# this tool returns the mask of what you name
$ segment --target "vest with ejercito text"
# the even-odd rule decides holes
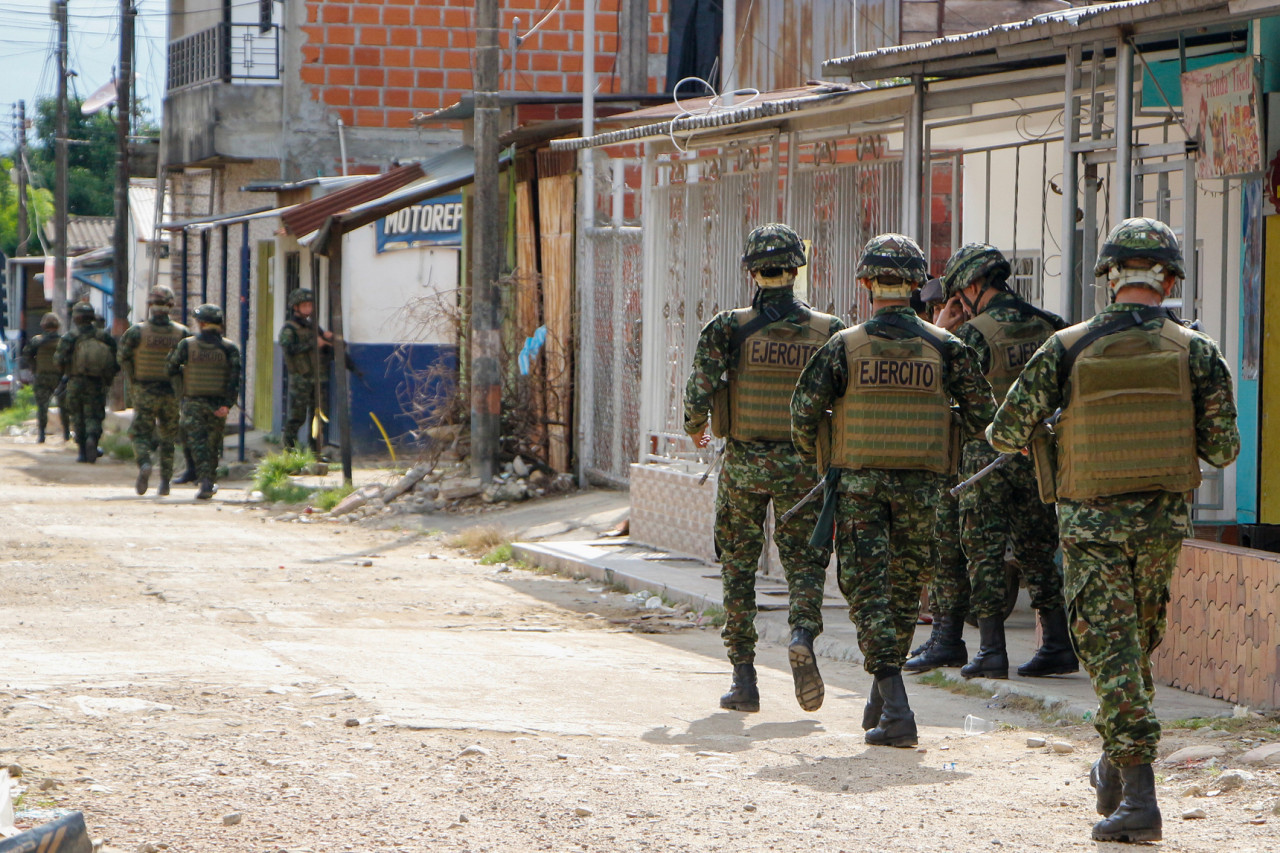
[[[998,405],[1002,402],[1028,360],[1056,330],[1044,319],[1037,316],[1026,316],[1017,322],[1004,322],[994,319],[990,312],[985,312],[968,321],[984,338],[990,350],[990,363],[986,376],[992,387],[993,395]]]
[[[784,319],[759,329],[743,339],[729,377],[730,437],[739,440],[791,441],[790,403],[798,378],[811,357],[829,338],[834,318],[830,315],[809,310],[807,316]],[[755,309],[747,308],[734,311],[740,329],[758,315]]]
[[[226,393],[228,364],[227,356],[223,345],[219,343],[207,343],[193,337],[188,339],[187,362],[183,372],[183,395],[190,397],[199,397],[220,396]]]
[[[1201,484],[1196,447],[1195,417],[1188,349],[1196,333],[1169,319],[1159,329],[1148,331],[1138,327],[1103,336],[1081,350],[1071,367],[1067,400],[1056,428],[1058,439],[1057,491],[1058,497],[1079,500],[1143,491],[1187,492]],[[1067,350],[1089,330],[1084,323],[1058,334]]]
[[[135,377],[140,382],[167,382],[169,377],[165,369],[165,363],[168,355],[173,348],[186,334],[185,328],[172,322],[162,325],[149,322],[141,323],[139,342],[133,354]]]
[[[313,355],[309,348],[303,351],[286,354],[286,367],[290,375],[302,377],[307,377],[313,375]],[[288,326],[292,328],[300,343],[304,342],[314,346],[316,338],[316,328],[314,324],[304,325],[292,317],[287,322]]]
[[[865,323],[841,333],[849,372],[846,393],[834,402],[831,442],[833,467],[851,469],[910,469],[949,473],[953,470],[951,435],[952,409],[942,382],[946,363],[938,350],[920,337],[894,340],[869,335]],[[941,339],[948,337],[946,331],[923,324]]]

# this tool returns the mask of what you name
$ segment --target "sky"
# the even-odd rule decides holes
[[[34,115],[34,104],[40,97],[56,95],[56,31],[48,0],[0,0],[0,150],[9,150],[14,142],[12,114],[19,99],[26,99],[28,116]],[[78,74],[68,81],[68,93],[84,98],[110,80],[119,55],[119,0],[69,0],[69,67]],[[165,0],[137,0],[135,64],[137,93],[151,113],[152,120],[158,122],[163,94],[166,32]]]

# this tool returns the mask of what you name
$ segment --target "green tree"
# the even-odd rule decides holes
[[[12,257],[17,249],[18,189],[13,179],[14,160],[8,157],[0,157],[0,252]],[[48,190],[35,188],[27,184],[29,236],[27,254],[40,254],[40,244],[36,234],[38,228],[53,216],[53,196]]]
[[[75,98],[68,101],[68,211],[74,215],[109,216],[113,214],[116,149],[114,116],[105,110],[90,116],[81,114],[82,99]],[[37,102],[35,121],[37,140],[29,155],[31,167],[39,186],[51,189],[55,187],[56,173],[55,165],[56,151],[55,144],[57,108],[56,98],[42,98]]]

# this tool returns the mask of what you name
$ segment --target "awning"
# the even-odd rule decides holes
[[[281,215],[295,206],[288,206],[277,208],[264,207],[242,211],[161,223],[159,229],[172,232],[185,231],[196,233],[218,227],[231,225],[254,220],[268,218]]]
[[[368,181],[347,187],[295,206],[281,217],[285,232],[294,236],[300,236],[315,230],[332,214],[373,199],[418,180],[425,175],[425,167],[416,163],[410,163],[392,169]]]
[[[893,46],[828,60],[823,65],[824,74],[860,81],[870,81],[921,74],[927,77],[958,77],[982,74],[1020,64],[1027,66],[1062,63],[1068,44],[1113,40],[1121,34],[1135,35],[1172,32],[1181,29],[1228,26],[1232,20],[1280,12],[1280,0],[1126,0],[1122,2],[1062,9],[1025,20],[914,44]]]
[[[374,222],[392,213],[474,182],[475,152],[470,146],[461,146],[422,163],[421,168],[426,175],[424,179],[384,195],[332,214],[316,230],[299,238],[299,243],[322,255],[327,255],[331,241],[352,230]],[[511,154],[505,152],[499,159],[499,169],[507,167],[511,164]]]

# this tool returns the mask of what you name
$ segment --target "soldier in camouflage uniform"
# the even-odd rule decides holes
[[[1016,671],[1025,678],[1078,672],[1078,664],[1070,643],[1058,569],[1053,557],[1058,546],[1056,514],[1053,505],[1041,502],[1032,460],[1019,454],[960,494],[961,539],[971,575],[971,606],[980,628],[980,650],[960,672],[965,677],[1008,678],[1009,663],[1005,645],[1006,581],[1005,553],[1009,546],[1020,567],[1042,630],[1042,646]],[[1009,289],[1010,264],[997,248],[987,243],[968,243],[950,258],[943,273],[944,294],[962,307],[966,319],[955,333],[976,352],[997,402],[1001,402],[1029,357],[1055,332],[1065,327],[1062,318],[1027,303]],[[959,476],[965,480],[995,460],[996,454],[982,436],[965,443]],[[945,628],[958,640],[963,628],[963,616],[944,616]]]
[[[171,380],[166,370],[166,359],[178,342],[189,335],[187,327],[171,321],[170,314],[175,302],[173,292],[168,286],[154,286],[148,297],[148,319],[132,326],[122,335],[119,346],[119,360],[129,382],[134,412],[133,423],[130,430],[138,468],[135,486],[138,495],[146,494],[153,467],[153,454],[159,455],[160,477],[157,495],[168,496],[173,472],[175,442],[178,436],[179,404]]]
[[[116,358],[117,343],[109,333],[95,327],[93,306],[79,301],[72,310],[73,330],[60,339],[54,357],[55,366],[68,378],[63,418],[71,420],[79,450],[78,462],[95,463],[101,454],[98,447],[102,432],[108,390],[119,368]]]
[[[1108,277],[1113,303],[1087,321],[1055,334],[1029,361],[988,428],[988,438],[997,451],[1016,452],[1032,443],[1040,423],[1058,409],[1056,483],[1059,534],[1064,552],[1065,594],[1075,645],[1101,704],[1095,724],[1103,739],[1104,753],[1090,772],[1101,820],[1091,835],[1098,841],[1155,841],[1163,834],[1152,769],[1161,730],[1154,712],[1150,653],[1162,640],[1171,577],[1184,538],[1193,535],[1187,496],[1201,481],[1198,459],[1220,468],[1234,460],[1240,447],[1231,374],[1213,340],[1181,324],[1161,303],[1184,274],[1182,257],[1175,234],[1162,222],[1139,218],[1125,220],[1110,233],[1100,252],[1094,275]]]
[[[864,714],[867,744],[903,747],[916,746],[917,730],[901,674],[914,632],[921,590],[929,575],[938,494],[953,470],[958,438],[979,433],[995,410],[990,388],[971,349],[949,332],[920,320],[909,307],[909,294],[926,280],[926,261],[918,245],[906,235],[884,234],[867,242],[855,276],[872,293],[873,318],[834,337],[811,358],[798,383],[791,404],[793,442],[803,459],[829,465],[825,506],[813,541],[829,543],[834,525],[840,588],[848,601],[866,671],[875,678]]]
[[[289,295],[288,302],[290,315],[279,335],[279,342],[283,350],[288,378],[287,413],[282,435],[282,445],[286,450],[295,447],[299,429],[305,425],[310,428],[316,402],[316,381],[320,382],[321,410],[327,409],[328,385],[326,380],[332,358],[332,333],[321,329],[314,319],[314,294],[309,288],[299,288]],[[319,349],[319,380],[316,373],[316,357],[317,337]],[[318,455],[321,449],[316,438],[312,437],[311,442]]]
[[[70,440],[70,423],[64,403],[66,394],[58,391],[62,378],[61,370],[55,365],[54,358],[61,337],[59,320],[54,313],[46,313],[41,321],[41,334],[34,336],[23,349],[23,366],[32,372],[34,378],[33,387],[37,408],[38,430],[38,443],[44,443],[46,439],[49,403],[56,398],[65,441]]]
[[[716,500],[715,543],[721,563],[726,622],[722,634],[734,672],[731,690],[719,700],[723,709],[758,712],[759,698],[754,661],[757,633],[753,623],[756,612],[755,576],[765,540],[764,525],[770,502],[777,518],[801,500],[818,481],[813,465],[802,461],[791,444],[789,403],[796,379],[811,354],[844,326],[838,318],[814,311],[794,296],[793,287],[798,268],[806,264],[803,243],[793,229],[780,223],[756,227],[748,236],[742,262],[758,288],[750,307],[718,313],[701,331],[685,393],[685,430],[700,447],[710,442],[705,430],[710,412],[712,430],[726,441]],[[797,699],[804,711],[818,710],[824,698],[824,687],[817,666],[812,642],[822,629],[821,609],[830,544],[809,545],[809,536],[818,514],[812,502],[785,523],[778,523],[774,536],[789,588],[791,639],[789,653]]]
[[[165,370],[177,381],[179,377],[182,390],[180,422],[197,468],[198,482],[197,500],[209,500],[216,491],[216,471],[223,447],[226,419],[230,408],[236,404],[241,380],[241,355],[235,344],[222,336],[223,313],[217,305],[203,304],[193,313],[200,330],[197,335],[182,339],[168,356]]]

